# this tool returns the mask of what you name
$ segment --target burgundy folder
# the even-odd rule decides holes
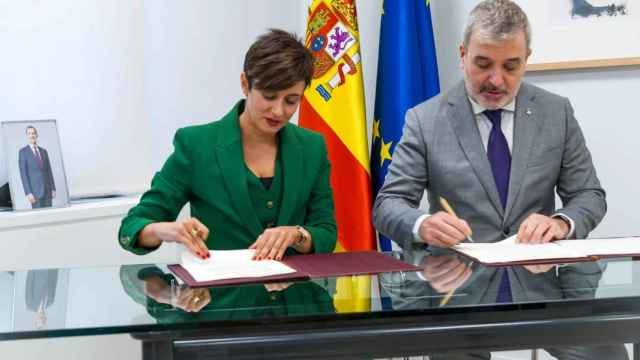
[[[281,262],[297,271],[287,274],[259,277],[236,278],[202,282],[196,281],[183,267],[178,264],[167,266],[190,287],[206,287],[236,285],[240,284],[303,280],[313,278],[346,276],[351,275],[374,274],[398,271],[412,272],[421,270],[421,268],[401,261],[377,251],[361,251],[357,252],[351,252],[320,254],[296,255],[285,257]]]

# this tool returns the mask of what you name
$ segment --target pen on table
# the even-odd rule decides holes
[[[447,304],[453,295],[455,291],[455,289],[452,289],[442,298],[439,304],[439,308],[440,307],[447,305]],[[469,269],[473,264],[473,262],[471,262],[464,268]]]
[[[446,199],[442,197],[439,197],[439,200],[440,204],[445,211],[451,215],[452,215],[455,217],[457,217],[452,207],[451,207]],[[470,235],[465,238],[468,240],[468,241],[473,243],[474,242]]]

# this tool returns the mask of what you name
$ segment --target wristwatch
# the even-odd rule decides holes
[[[309,240],[311,236],[307,230],[300,226],[296,226],[296,228],[299,234],[299,238],[298,239],[294,244],[294,246],[301,247]]]

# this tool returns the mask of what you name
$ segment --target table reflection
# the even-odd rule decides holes
[[[391,298],[391,305],[394,310],[406,310],[462,306],[497,305],[500,282],[504,272],[508,272],[513,299],[510,303],[546,302],[594,299],[601,279],[606,266],[605,262],[593,262],[497,267],[490,267],[474,263],[450,250],[442,249],[430,249],[420,246],[406,250],[398,255],[402,260],[421,266],[424,270],[413,273],[387,273],[380,276],[380,285]],[[621,344],[601,346],[578,346],[544,349],[559,359],[629,359],[625,347]],[[469,350],[463,353],[429,354],[430,359],[491,359],[491,354],[487,352]],[[531,344],[531,348],[537,348],[536,344]]]
[[[593,299],[600,280],[606,267],[606,263],[594,262],[497,267],[484,266],[470,261],[452,251],[444,249],[435,249],[431,250],[421,247],[415,247],[399,254],[402,260],[415,264],[423,268],[421,272],[400,274],[396,273],[381,274],[380,278],[382,287],[388,292],[394,304],[394,309],[400,307],[439,307],[443,298],[449,293],[454,292],[445,306],[496,304],[502,274],[508,271],[513,303],[517,303],[574,299]],[[418,303],[413,304],[407,299],[421,299]]]
[[[182,283],[169,271],[156,266],[129,265],[120,267],[120,278],[125,291],[134,301],[146,307],[148,313],[160,322],[168,323],[186,321],[248,319],[270,317],[334,313],[335,309],[330,295],[326,288],[315,282],[273,283],[238,286],[206,288],[192,288]]]

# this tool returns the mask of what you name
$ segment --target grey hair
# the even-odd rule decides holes
[[[489,40],[498,41],[512,39],[521,29],[525,33],[527,49],[530,49],[532,33],[530,24],[526,14],[517,4],[509,0],[484,0],[477,5],[470,13],[464,32],[463,45],[467,49],[471,36],[474,31],[480,32],[482,36]]]

